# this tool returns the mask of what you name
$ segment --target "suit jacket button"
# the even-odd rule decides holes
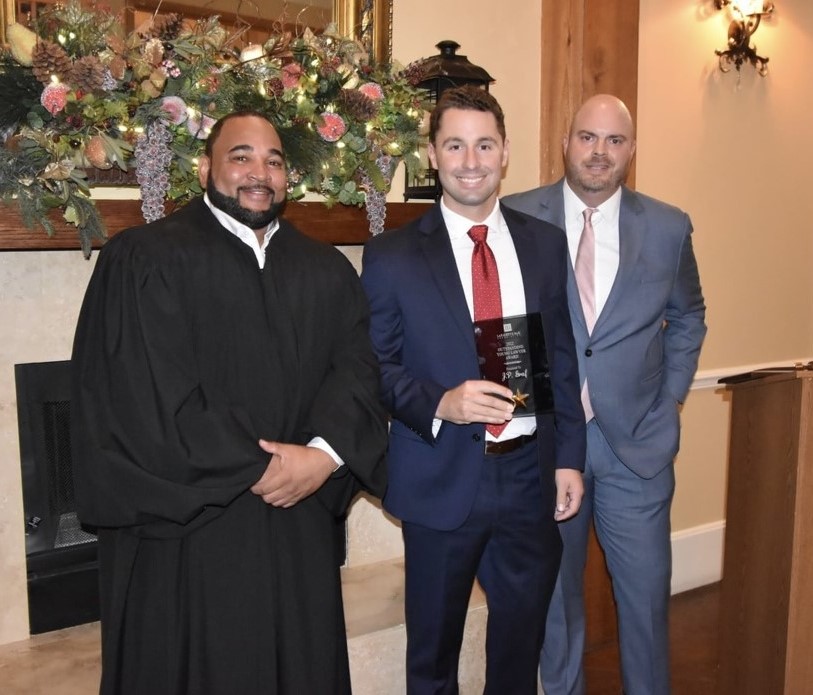
[[[586,349],[584,353],[586,357],[589,357],[593,355],[592,350],[588,348],[589,349]]]
[[[472,435],[472,437],[473,441],[477,442],[481,441],[481,437],[480,434],[476,433]]]

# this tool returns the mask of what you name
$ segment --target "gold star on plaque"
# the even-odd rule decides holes
[[[517,392],[512,395],[512,399],[515,405],[515,406],[525,408],[527,407],[526,401],[530,394],[526,393],[521,393],[519,389],[515,390]]]

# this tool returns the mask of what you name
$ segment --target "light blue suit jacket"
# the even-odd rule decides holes
[[[588,378],[591,402],[598,424],[615,453],[632,471],[645,478],[653,477],[674,459],[679,447],[679,414],[676,404],[685,400],[696,370],[701,345],[706,332],[704,302],[691,240],[692,225],[688,215],[679,209],[623,187],[619,223],[620,256],[617,277],[592,333],[588,334],[571,263],[568,280],[569,308],[576,342],[581,382]],[[504,204],[565,229],[563,179],[555,184],[503,198]]]

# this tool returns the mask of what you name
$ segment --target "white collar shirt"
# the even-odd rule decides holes
[[[468,231],[476,224],[486,224],[489,230],[486,240],[495,257],[500,281],[500,293],[504,316],[522,315],[526,313],[524,288],[518,259],[512,238],[497,202],[491,213],[480,223],[476,223],[452,211],[441,201],[441,212],[448,231],[460,279],[472,320],[474,315],[473,306],[472,275],[471,260],[475,242],[468,236]]]
[[[620,187],[609,199],[597,207],[591,219],[594,228],[596,244],[595,255],[595,274],[594,278],[596,310],[596,317],[599,317],[611,291],[619,267],[620,249],[619,227],[621,192]],[[566,232],[571,265],[575,264],[579,241],[584,225],[583,211],[588,208],[565,181],[564,186],[564,207]]]
[[[512,236],[502,215],[498,200],[490,214],[481,223],[476,223],[452,211],[441,199],[440,208],[449,236],[459,276],[472,320],[474,315],[473,306],[472,273],[471,265],[474,243],[467,233],[475,224],[486,224],[489,230],[486,240],[495,257],[500,281],[500,291],[502,307],[504,316],[523,315],[527,312],[522,274]],[[502,441],[533,433],[536,428],[536,419],[531,416],[512,419],[496,440]],[[495,439],[488,431],[485,437],[491,441]],[[435,434],[441,422],[436,420]]]
[[[279,222],[276,218],[269,224],[264,236],[262,244],[259,243],[254,230],[243,224],[215,206],[209,199],[208,194],[204,194],[204,201],[221,225],[244,243],[251,248],[257,260],[260,269],[264,269],[265,259],[265,251],[271,238],[279,227]]]

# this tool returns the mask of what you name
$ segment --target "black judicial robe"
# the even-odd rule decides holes
[[[162,220],[117,234],[102,248],[81,309],[73,350],[72,438],[76,501],[81,522],[98,528],[102,609],[102,695],[346,694],[350,689],[335,532],[337,521],[359,488],[381,497],[385,484],[386,418],[378,402],[378,367],[368,341],[368,309],[356,272],[339,251],[303,236],[284,220],[269,243],[265,268],[261,271],[251,250],[220,225],[201,199]],[[270,457],[258,447],[258,438],[303,445],[316,435],[324,438],[347,463],[318,492],[289,509],[272,508],[248,490],[264,471]]]

